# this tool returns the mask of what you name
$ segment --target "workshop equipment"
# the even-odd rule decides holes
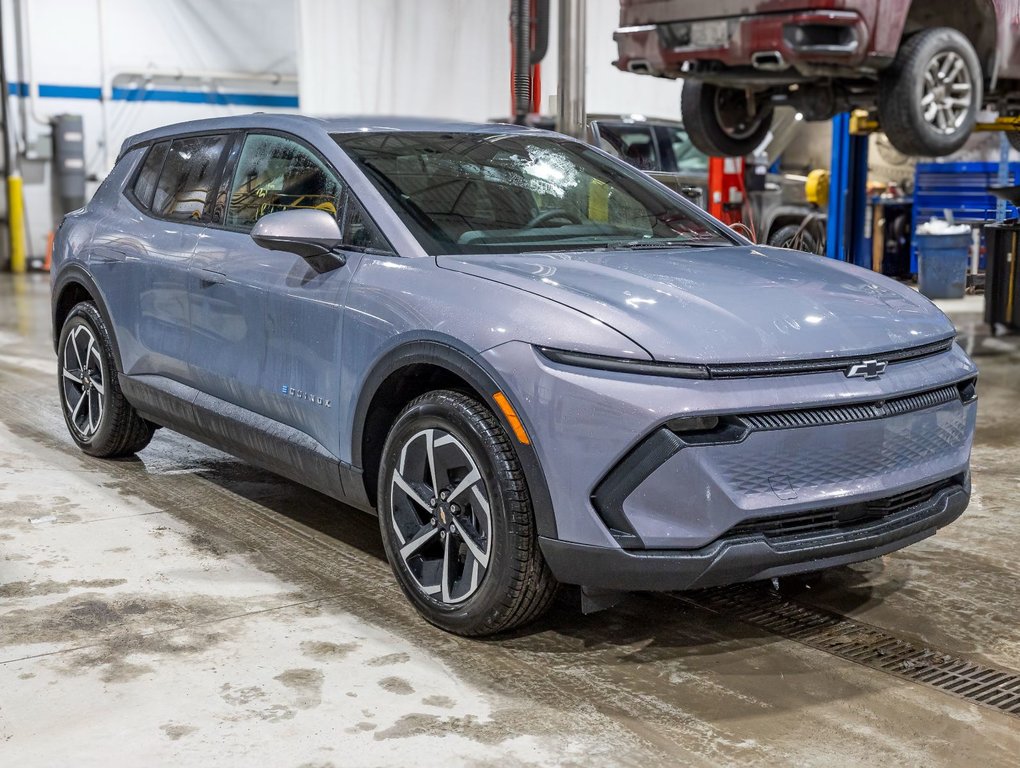
[[[987,225],[985,229],[986,255],[985,299],[984,317],[994,336],[999,325],[1015,329],[1020,328],[1020,271],[1017,264],[1018,246],[1020,242],[1020,218],[1012,218],[999,223]],[[1020,205],[1020,186],[992,187],[990,192],[998,198],[1006,201],[1014,206]]]

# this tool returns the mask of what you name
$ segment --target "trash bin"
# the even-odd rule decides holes
[[[918,246],[918,280],[920,293],[931,299],[962,298],[965,294],[970,249],[972,240],[969,230],[965,233],[943,234],[916,234],[915,238]]]
[[[984,228],[986,244],[985,321],[991,328],[993,335],[997,332],[997,326],[1002,325],[1012,329],[1020,328],[1020,271],[1017,267],[1017,255],[1020,250],[1020,221],[1013,219],[999,224],[989,225]]]

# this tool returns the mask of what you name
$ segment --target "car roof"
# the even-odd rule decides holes
[[[430,118],[399,116],[324,116],[318,117],[294,114],[262,113],[253,113],[243,115],[196,120],[163,126],[129,137],[122,146],[121,154],[135,146],[184,134],[253,129],[281,130],[299,135],[310,133],[331,133],[420,131],[424,132],[437,131],[463,133],[526,133],[543,132],[538,129],[508,124],[478,123]]]

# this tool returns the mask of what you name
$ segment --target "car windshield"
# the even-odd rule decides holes
[[[556,250],[699,247],[739,243],[721,226],[640,173],[582,143],[554,135],[417,132],[337,134],[333,138],[364,171],[429,254],[521,253]]]

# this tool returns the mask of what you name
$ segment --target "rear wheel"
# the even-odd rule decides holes
[[[682,87],[681,110],[684,126],[693,144],[703,152],[711,156],[745,156],[754,151],[763,141],[771,126],[773,114],[771,105],[767,102],[750,102],[744,89],[726,88],[695,80],[687,80]]]
[[[953,28],[931,28],[913,35],[902,44],[892,66],[883,73],[879,90],[879,116],[882,127],[890,143],[903,154],[918,156],[944,156],[960,150],[973,129],[983,100],[983,77],[980,62],[972,45],[963,34]]]
[[[123,396],[117,378],[109,332],[96,306],[89,302],[81,302],[72,309],[64,323],[58,345],[59,394],[63,413],[70,435],[81,450],[91,455],[108,458],[129,455],[143,449],[152,438],[154,426],[140,417]]]
[[[530,497],[521,467],[508,436],[492,413],[476,400],[462,393],[443,390],[428,393],[411,402],[396,420],[384,446],[378,493],[380,525],[388,560],[405,595],[427,621],[456,634],[480,636],[504,631],[534,620],[548,608],[557,586],[539,550]]]

